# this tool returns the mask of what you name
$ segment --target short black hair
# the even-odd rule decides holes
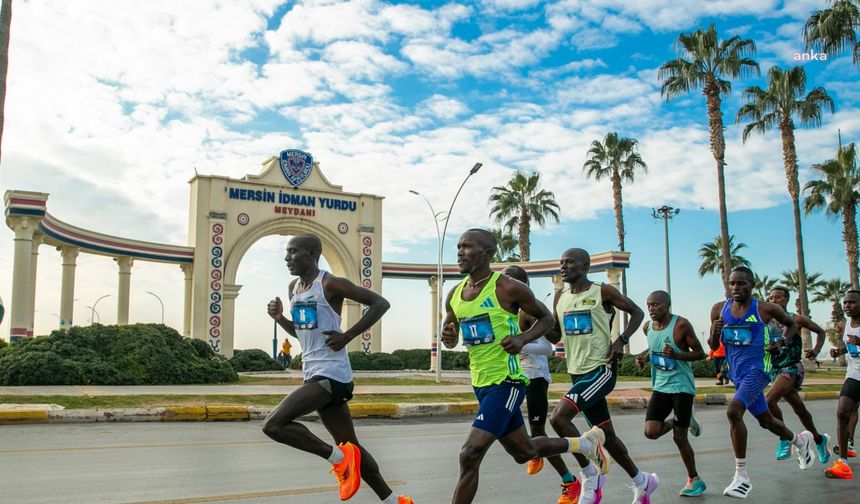
[[[738,272],[743,273],[749,276],[749,279],[753,282],[751,283],[755,283],[755,277],[753,272],[749,267],[743,266],[737,266],[733,268],[732,268],[731,272]]]
[[[860,290],[850,289],[845,292],[845,295],[849,294],[853,294],[860,295]]]
[[[307,250],[313,250],[322,253],[322,244],[320,238],[314,234],[307,233],[305,234],[300,234],[293,236],[292,240],[298,245],[299,245]]]
[[[776,286],[771,289],[771,291],[778,290],[782,291],[785,295],[786,299],[790,299],[790,292],[788,288],[783,286]]]
[[[655,296],[661,298],[665,301],[666,301],[669,306],[671,306],[671,297],[669,293],[665,291],[661,290],[657,290],[650,293],[648,297]]]
[[[590,266],[590,254],[585,250],[581,248],[570,248],[563,252],[562,256],[570,256],[576,259],[581,260],[585,262]]]
[[[497,249],[497,242],[495,237],[490,231],[483,229],[477,228],[467,229],[463,234],[471,233],[481,236],[477,241],[486,249],[491,249],[495,252]]]
[[[509,277],[513,278],[528,285],[529,283],[528,274],[521,266],[511,265],[504,268],[503,273]]]

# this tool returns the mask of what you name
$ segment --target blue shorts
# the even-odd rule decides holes
[[[771,379],[771,375],[760,369],[754,368],[748,370],[744,373],[737,372],[733,373],[732,378],[736,388],[736,393],[734,398],[742,402],[747,410],[756,417],[768,411],[767,401],[763,392],[770,383]]]
[[[482,387],[474,387],[474,391],[479,403],[479,408],[472,426],[490,433],[497,438],[502,438],[525,425],[520,408],[526,394],[526,385],[520,382],[510,382],[506,381],[499,384]]]

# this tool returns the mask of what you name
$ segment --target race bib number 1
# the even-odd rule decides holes
[[[299,330],[311,330],[317,328],[317,318],[316,301],[303,301],[294,303],[291,309],[291,314],[295,328]]]
[[[563,318],[565,333],[568,336],[573,336],[593,333],[593,327],[592,323],[591,312],[587,310],[580,311],[569,311],[564,313]]]
[[[495,336],[489,316],[487,313],[460,320],[460,329],[463,339],[464,346],[473,346],[491,343],[495,340]]]
[[[722,334],[724,341],[728,344],[735,346],[749,346],[752,341],[752,333],[750,328],[746,326],[725,326],[722,330]]]

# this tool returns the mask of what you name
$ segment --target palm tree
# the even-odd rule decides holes
[[[742,266],[751,267],[751,262],[737,253],[748,246],[744,243],[733,244],[734,235],[729,235],[728,247],[723,247],[721,236],[716,236],[712,242],[702,244],[699,250],[699,256],[701,260],[701,264],[698,273],[700,277],[704,277],[706,274],[718,272],[723,276],[724,261],[722,255],[724,248],[728,248],[731,252],[729,264],[731,268]]]
[[[498,223],[504,221],[504,229],[510,232],[516,227],[519,245],[520,260],[528,263],[530,256],[530,233],[532,220],[540,226],[544,226],[548,217],[557,222],[559,221],[558,213],[560,208],[555,199],[553,192],[539,188],[539,182],[540,174],[536,172],[528,176],[518,170],[505,186],[499,186],[493,187],[488,201],[493,205],[490,210],[490,216],[495,218]]]
[[[501,229],[490,229],[491,234],[495,237],[497,244],[497,249],[492,262],[515,262],[519,261],[519,255],[515,252],[518,245],[518,239],[512,234]]]
[[[800,289],[800,280],[797,270],[786,270],[781,273],[780,284],[785,287],[791,292],[798,293]],[[808,289],[812,292],[819,288],[822,283],[821,277],[821,273],[815,272],[806,274],[806,284]],[[795,308],[797,312],[800,312],[801,308],[799,296],[797,296],[795,300]]]
[[[842,236],[845,243],[849,272],[849,280],[853,289],[858,289],[858,238],[856,220],[857,207],[860,200],[860,172],[857,165],[855,144],[851,143],[848,147],[840,148],[836,160],[832,159],[822,163],[812,165],[811,170],[814,175],[819,175],[820,179],[808,181],[803,188],[808,194],[804,202],[804,210],[807,215],[824,207],[829,218],[841,215],[843,226]]]
[[[636,168],[640,168],[647,173],[647,166],[637,151],[638,141],[632,138],[619,137],[617,132],[610,132],[605,137],[602,143],[597,140],[593,141],[587,155],[587,159],[583,167],[588,178],[593,178],[598,181],[607,178],[611,180],[619,251],[625,251],[624,229],[622,195],[622,182],[634,182]],[[622,293],[627,296],[626,270],[622,270]]]
[[[757,50],[754,41],[735,36],[725,40],[720,40],[712,23],[706,31],[700,29],[688,34],[680,33],[677,46],[684,56],[664,63],[659,69],[658,78],[662,80],[661,95],[668,99],[688,94],[692,88],[701,88],[706,98],[710,137],[710,149],[716,161],[720,218],[721,256],[723,263],[721,273],[726,295],[728,295],[728,277],[731,267],[730,263],[729,236],[725,192],[725,178],[724,174],[725,144],[723,121],[721,109],[721,95],[731,92],[731,83],[727,80],[759,73],[759,64],[751,58]]]
[[[12,0],[3,0],[0,4],[0,147],[2,147],[2,139],[5,120],[5,102],[7,83],[11,21],[12,12],[11,5]]]
[[[819,126],[821,122],[822,109],[827,106],[832,113],[834,109],[834,102],[824,89],[820,87],[814,88],[804,96],[806,88],[806,71],[799,65],[786,70],[773,66],[768,72],[768,88],[764,90],[757,86],[748,87],[743,93],[747,101],[738,111],[736,120],[752,119],[744,128],[742,137],[745,142],[753,130],[763,134],[775,127],[779,129],[781,133],[784,166],[793,210],[797,266],[799,274],[798,294],[801,315],[809,316],[807,288],[799,196],[798,165],[795,144],[795,116],[800,120],[800,124]]]
[[[838,323],[845,320],[844,313],[842,306],[842,298],[845,292],[852,287],[847,283],[838,278],[834,278],[823,282],[815,289],[812,303],[827,302],[831,303],[831,324],[827,329],[828,341],[836,348],[841,348],[845,346],[841,336],[836,329]],[[840,356],[840,364],[844,364],[844,356]]]
[[[766,275],[760,278],[757,273],[754,273],[754,278],[755,286],[754,297],[755,297],[761,300],[767,300],[769,294],[772,289],[778,285],[778,279],[774,278],[770,278]]]
[[[837,54],[847,50],[852,52],[854,64],[860,65],[860,42],[856,31],[860,26],[860,4],[855,0],[831,0],[831,8],[813,12],[804,25],[804,37],[807,49],[811,47],[819,47],[826,55]]]

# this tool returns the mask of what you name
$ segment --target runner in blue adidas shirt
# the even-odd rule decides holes
[[[747,430],[743,418],[747,409],[755,416],[760,426],[789,441],[797,448],[799,465],[802,470],[813,463],[812,449],[814,445],[812,434],[807,431],[795,434],[781,421],[771,415],[763,391],[770,382],[772,368],[769,351],[770,341],[767,325],[773,319],[785,327],[783,337],[791,339],[798,328],[793,319],[778,305],[759,301],[751,296],[755,285],[754,276],[750,268],[736,267],[731,272],[729,282],[731,297],[712,306],[711,313],[711,331],[708,342],[712,349],[718,348],[721,340],[725,346],[730,376],[736,388],[736,394],[727,409],[731,439],[736,459],[736,471],[732,482],[724,491],[724,495],[737,498],[746,498],[752,488],[747,468],[746,458]]]

